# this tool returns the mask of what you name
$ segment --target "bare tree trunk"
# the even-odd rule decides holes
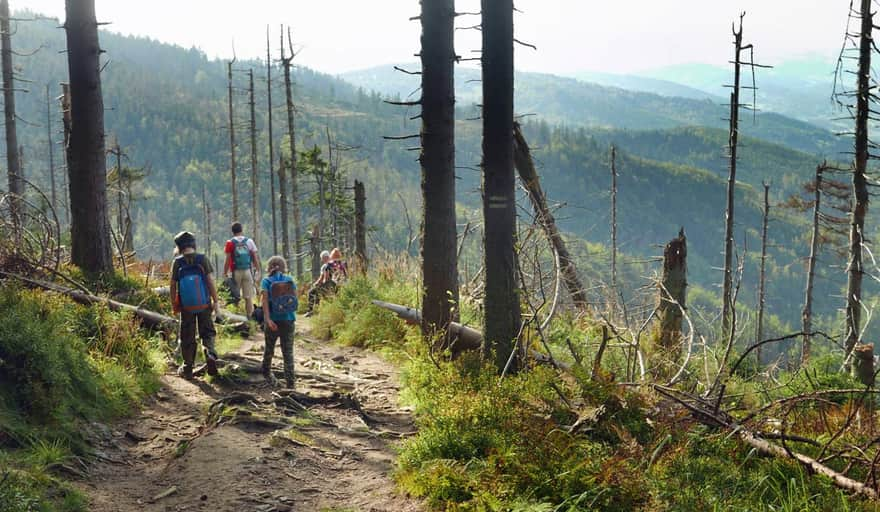
[[[124,199],[123,182],[121,162],[122,154],[118,139],[116,139],[109,153],[115,157],[116,164],[117,220],[116,232],[119,236],[124,237],[125,226],[124,225]],[[123,250],[124,252],[123,243],[118,246],[120,259],[124,259]]]
[[[513,0],[482,0],[483,166],[484,259],[485,269],[484,326],[485,341],[483,347],[484,357],[494,356],[496,365],[500,373],[512,357],[510,371],[516,371],[521,363],[514,353],[521,322],[520,302],[516,278],[516,255],[515,251],[516,219],[513,124],[514,101]]]
[[[421,247],[423,288],[421,330],[426,339],[435,343],[435,348],[442,350],[454,345],[448,329],[449,323],[458,320],[459,296],[457,260],[456,255],[457,243],[455,199],[455,109],[454,70],[455,59],[454,38],[455,0],[421,0],[421,14],[422,112],[421,143],[422,197],[423,201]],[[363,185],[356,181],[356,201],[359,184],[362,192]],[[362,248],[358,237],[358,249]],[[361,221],[358,216],[358,228]]]
[[[735,330],[732,299],[733,267],[733,239],[735,196],[738,138],[738,131],[741,65],[742,37],[742,19],[741,17],[739,31],[734,28],[733,33],[735,39],[734,82],[730,98],[730,116],[728,149],[729,153],[729,173],[727,191],[724,258],[722,296],[722,338],[732,337]]]
[[[822,181],[822,175],[824,168],[824,164],[816,167],[815,186],[815,191],[813,215],[813,221],[809,256],[807,268],[807,276],[804,305],[802,312],[802,330],[804,333],[801,360],[801,366],[807,365],[809,361],[811,348],[812,316],[813,292],[815,275],[816,261],[818,252],[820,209]]]
[[[60,215],[58,207],[57,194],[57,190],[54,159],[54,145],[52,133],[52,123],[51,106],[50,87],[48,83],[45,87],[46,93],[46,115],[48,160],[49,166],[48,171],[50,182],[50,196],[52,209],[56,212],[56,215]]]
[[[237,183],[236,148],[233,97],[233,66],[235,59],[227,63],[228,73],[228,115],[230,148],[230,174],[232,194],[232,213],[233,221],[239,221],[239,209]]]
[[[66,21],[67,51],[70,82],[71,120],[69,145],[67,150],[71,211],[71,261],[83,270],[92,273],[113,272],[110,233],[107,210],[106,169],[104,129],[104,109],[100,76],[100,51],[94,0],[66,0]]]
[[[869,132],[868,123],[870,111],[871,63],[873,16],[871,10],[872,0],[862,0],[860,13],[862,22],[861,26],[855,137],[855,155],[853,173],[853,195],[849,253],[846,314],[846,337],[845,342],[846,358],[860,341],[862,284],[863,273],[862,260],[862,248],[865,217],[869,200],[866,173],[869,156]]]
[[[759,280],[758,302],[756,328],[756,343],[764,339],[764,315],[766,299],[765,292],[766,276],[765,272],[767,253],[767,241],[769,210],[769,185],[762,182],[764,189],[764,206],[762,228],[762,247]],[[762,364],[761,347],[756,348],[756,358],[759,366]]]
[[[267,24],[267,103],[269,152],[270,186],[272,217],[273,254],[279,254],[279,244],[277,222],[277,202],[275,184],[274,153],[273,116],[272,91],[272,68],[270,48],[270,38],[269,27]]]
[[[71,113],[70,102],[70,88],[68,83],[62,83],[62,95],[60,99],[63,127],[63,148],[62,155],[64,163],[65,172],[61,173],[62,179],[62,189],[64,192],[64,201],[66,218],[69,225],[71,221],[70,196],[69,178],[68,151],[70,136],[70,130],[71,122],[70,117]]]
[[[249,69],[249,96],[250,118],[251,160],[251,201],[252,231],[255,244],[259,247],[260,243],[259,234],[258,193],[258,171],[256,126],[253,69]]]
[[[288,41],[291,53],[290,57],[285,57],[284,46],[284,34],[282,25],[281,36],[281,60],[284,71],[288,132],[290,151],[290,176],[291,182],[290,186],[291,196],[290,200],[293,209],[294,231],[294,247],[296,262],[296,275],[301,275],[303,271],[303,266],[301,254],[301,242],[302,238],[298,191],[298,180],[297,157],[295,139],[294,106],[292,93],[291,74],[292,61],[295,56],[293,50],[291,37],[288,32]]]
[[[319,279],[321,262],[320,255],[320,239],[318,226],[314,225],[311,232],[310,241],[311,272],[313,281]]]
[[[282,254],[290,269],[291,261],[291,250],[289,236],[289,226],[288,207],[289,201],[287,195],[287,189],[288,191],[284,156],[279,153],[279,166],[278,170],[280,197],[281,219],[282,250]]]
[[[539,177],[535,168],[528,144],[523,135],[519,124],[514,122],[514,147],[515,163],[521,182],[527,191],[538,220],[548,239],[559,256],[563,280],[576,306],[582,310],[587,308],[588,301],[584,286],[578,275],[574,261],[570,254],[558,228],[554,217],[547,204],[546,196],[541,186]]]
[[[611,270],[612,292],[616,296],[618,292],[617,271],[617,178],[616,159],[617,153],[616,148],[613,144],[611,147],[611,247]],[[616,298],[612,303],[616,302]]]
[[[687,288],[687,240],[683,229],[681,229],[678,237],[670,241],[664,249],[663,270],[658,308],[658,317],[660,321],[660,330],[659,343],[670,360],[678,360],[681,356],[681,338],[683,315],[683,310],[686,306]]]
[[[365,197],[364,184],[356,180],[354,185],[355,195],[355,219],[354,223],[355,227],[355,257],[358,263],[359,272],[366,273],[368,265],[366,246],[366,218]]]
[[[205,221],[204,225],[205,233],[205,251],[208,258],[210,261],[213,250],[212,245],[211,208],[207,192],[207,186],[203,183],[203,212]]]
[[[4,104],[4,115],[6,143],[6,154],[9,192],[20,197],[24,192],[19,155],[19,146],[17,137],[15,99],[15,85],[13,65],[13,52],[11,46],[10,14],[8,0],[0,0],[0,60],[2,60],[2,80]],[[17,222],[18,216],[19,202],[14,196],[10,203],[13,215],[13,222]]]

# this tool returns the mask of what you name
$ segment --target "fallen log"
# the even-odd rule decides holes
[[[69,297],[76,302],[85,305],[104,304],[114,311],[129,311],[135,314],[147,328],[167,331],[176,331],[179,322],[177,318],[172,317],[137,306],[121,302],[105,297],[97,296],[74,289],[65,287],[52,283],[7,272],[0,271],[0,275],[15,279],[27,284],[33,286],[65,295]],[[247,318],[241,315],[234,314],[221,309],[217,317],[221,323],[228,324],[237,332],[250,332]]]
[[[721,411],[713,413],[714,405],[695,397],[689,396],[689,399],[697,403],[697,406],[688,403],[676,394],[676,390],[657,385],[653,385],[657,392],[683,406],[692,412],[695,419],[708,426],[724,428],[735,434],[744,442],[760,453],[765,455],[795,460],[807,468],[812,473],[817,473],[830,478],[837,487],[877,501],[880,497],[875,489],[851,478],[833,469],[810,457],[787,449],[763,438],[758,433],[750,431],[730,416]]]
[[[458,338],[455,343],[459,344],[457,348],[458,352],[480,349],[483,338],[482,332],[456,322],[451,322],[449,328],[450,332]],[[377,306],[391,311],[408,323],[418,325],[421,321],[421,314],[420,310],[401,305],[386,302],[373,299],[372,303]],[[550,356],[531,349],[530,355],[537,362],[550,364],[556,367],[568,370],[572,367],[565,363],[559,362]]]

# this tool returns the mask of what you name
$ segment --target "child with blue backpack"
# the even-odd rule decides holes
[[[269,259],[267,265],[267,277],[261,280],[262,300],[265,322],[265,342],[262,365],[262,372],[267,383],[274,386],[278,384],[272,372],[271,367],[276,342],[279,338],[283,357],[285,382],[288,388],[294,388],[294,373],[293,338],[295,327],[296,311],[298,307],[297,289],[293,278],[287,274],[287,265],[284,258],[276,255]]]
[[[206,359],[206,367],[208,375],[217,375],[217,357],[214,344],[216,333],[212,314],[216,313],[219,307],[218,295],[213,278],[213,267],[205,255],[196,252],[196,240],[192,233],[185,231],[175,236],[174,241],[179,251],[173,262],[170,283],[170,295],[174,312],[180,315],[179,338],[183,364],[178,370],[178,375],[188,380],[193,379],[193,367],[197,349],[196,340],[196,330],[201,339]]]

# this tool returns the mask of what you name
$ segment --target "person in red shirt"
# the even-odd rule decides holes
[[[224,276],[233,278],[241,291],[241,295],[245,302],[246,313],[248,318],[253,317],[255,290],[255,273],[261,276],[261,266],[257,248],[253,240],[243,235],[242,223],[234,222],[231,227],[233,237],[226,242],[225,250],[226,258],[224,266]]]

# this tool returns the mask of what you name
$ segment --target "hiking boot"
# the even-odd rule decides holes
[[[206,364],[206,371],[208,375],[213,376],[217,376],[219,373],[217,367],[217,355],[212,351],[208,349],[204,349]]]
[[[266,383],[267,384],[272,387],[277,387],[278,385],[278,381],[277,379],[271,371],[264,371],[263,373],[264,379]]]
[[[178,376],[186,380],[193,380],[193,366],[184,364],[179,367],[177,372]]]

